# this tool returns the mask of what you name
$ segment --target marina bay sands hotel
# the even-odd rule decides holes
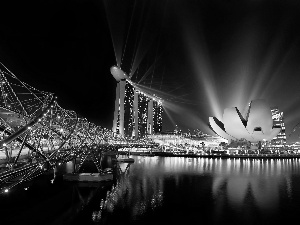
[[[110,71],[117,82],[116,95],[114,117],[112,131],[115,133],[125,137],[137,138],[142,137],[148,134],[156,134],[162,132],[162,99],[154,95],[151,95],[143,91],[134,84],[125,73],[120,68],[116,66],[111,66]]]

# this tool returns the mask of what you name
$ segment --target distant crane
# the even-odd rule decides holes
[[[300,122],[298,122],[294,127],[288,137],[290,137],[297,129],[298,128],[300,127]]]

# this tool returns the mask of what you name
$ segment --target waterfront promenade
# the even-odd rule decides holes
[[[209,154],[203,153],[183,153],[171,152],[147,150],[142,150],[144,151],[137,151],[133,152],[132,150],[129,154],[131,155],[135,155],[149,157],[155,156],[170,157],[178,157],[201,158],[230,158],[251,159],[249,158],[258,159],[283,159],[296,158],[300,158],[300,154],[235,154],[213,153]],[[4,166],[7,162],[7,159],[6,154],[4,150],[0,150],[0,165]],[[20,155],[20,159],[26,159],[28,158],[30,154],[30,150],[28,148],[24,148],[21,153]],[[11,154],[11,158],[10,162],[13,162],[15,157],[17,156],[19,149],[14,149]],[[119,150],[118,154],[123,155],[128,155],[128,151],[121,151]]]
[[[263,159],[274,158],[278,159],[283,158],[300,158],[300,154],[239,154],[209,153],[211,154],[203,153],[184,153],[172,152],[156,151],[152,151],[146,150],[148,151],[142,151],[130,152],[131,155],[148,156],[155,156],[176,157],[180,157],[201,158],[250,158]],[[119,151],[119,154],[128,154],[128,152],[123,151]]]

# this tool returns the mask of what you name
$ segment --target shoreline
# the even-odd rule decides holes
[[[300,158],[300,154],[248,154],[198,154],[185,154],[166,152],[151,152],[153,153],[147,152],[130,152],[130,155],[142,156],[147,157],[161,156],[162,157],[176,157],[197,158],[211,158],[232,159],[289,159]],[[6,164],[7,163],[5,158],[0,158],[0,165]],[[29,157],[21,154],[20,159],[22,161],[26,160]],[[126,155],[129,153],[125,152],[119,152],[119,155]]]
[[[247,158],[256,159],[287,159],[300,158],[300,153],[299,155],[295,154],[231,154],[204,154],[179,154],[168,152],[154,152],[150,153],[142,152],[131,152],[130,155],[145,156],[151,157],[153,156],[174,157],[178,157],[199,158],[217,158],[228,159],[233,158],[238,159],[236,158],[249,159]],[[123,152],[119,155],[124,155],[127,154]]]

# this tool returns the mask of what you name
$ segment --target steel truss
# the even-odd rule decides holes
[[[56,96],[52,93],[40,91],[21,81],[0,62],[0,149],[0,153],[5,154],[5,167],[0,169],[0,193],[6,192],[15,186],[25,181],[28,181],[50,169],[54,168],[57,163],[65,163],[75,158],[82,158],[86,155],[92,154],[92,158],[100,172],[101,151],[107,151],[110,147],[104,147],[109,139],[113,136],[111,131],[96,125],[81,117],[74,111],[64,109],[58,105]]]

